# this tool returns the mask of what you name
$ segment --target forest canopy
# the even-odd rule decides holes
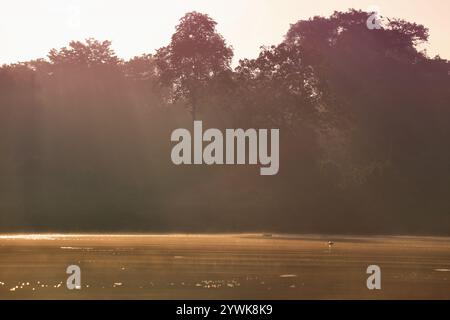
[[[187,13],[180,21],[166,47],[126,60],[118,57],[107,40],[71,41],[67,47],[50,50],[46,58],[1,66],[0,72],[0,232],[43,231],[230,232],[245,231],[404,234],[450,234],[450,90],[449,62],[439,57],[430,57],[419,47],[430,37],[426,26],[394,18],[384,21],[380,29],[367,29],[366,22],[371,13],[351,10],[292,23],[281,43],[262,47],[258,58],[241,60],[234,69],[231,64],[234,50],[218,32],[213,18],[198,12]],[[267,177],[255,173],[258,168],[246,166],[174,166],[170,159],[170,132],[179,127],[192,129],[193,119],[202,121],[206,128],[280,128],[280,167],[278,175]]]

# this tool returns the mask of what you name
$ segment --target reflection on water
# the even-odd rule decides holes
[[[443,272],[450,272],[450,269],[440,268],[436,269],[434,269],[434,271]]]
[[[203,280],[198,283],[195,284],[196,287],[200,287],[208,289],[213,289],[217,288],[226,287],[224,286],[231,288],[238,287],[241,285],[238,281],[233,279],[229,281],[225,280]]]
[[[0,240],[76,240],[103,239],[101,240],[110,239],[118,239],[122,238],[126,239],[141,238],[158,238],[162,237],[167,238],[176,238],[180,237],[197,238],[201,238],[211,236],[207,234],[60,234],[56,233],[54,234],[0,234]],[[215,236],[220,237],[237,236],[232,234],[228,235],[226,233],[222,235],[212,235]],[[238,237],[242,235],[237,234]]]
[[[18,235],[0,235],[0,239],[9,240],[17,240],[21,239],[26,240],[55,240],[63,236],[64,235],[57,235],[37,234],[29,234],[23,235],[25,234],[20,234]]]
[[[13,292],[21,290],[27,290],[35,291],[39,289],[53,288],[58,289],[62,287],[63,282],[59,282],[53,285],[49,284],[42,283],[41,281],[37,281],[33,283],[27,282],[19,282],[14,286],[10,288],[9,289],[10,292]],[[1,282],[0,281],[1,286],[5,286],[6,284],[7,283]]]
[[[0,299],[28,298],[33,299],[98,298],[173,299],[299,299],[358,298],[450,298],[450,241],[432,238],[406,237],[343,237],[333,236],[334,245],[331,253],[327,249],[329,238],[318,236],[301,236],[227,235],[124,235],[58,234],[18,234],[14,235],[0,235]],[[367,266],[374,263],[379,264],[383,271],[383,288],[380,292],[368,291],[366,286]],[[81,290],[68,290],[65,283],[68,277],[66,270],[72,263],[81,266]]]

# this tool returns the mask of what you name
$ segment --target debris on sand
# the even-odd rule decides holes
[[[281,277],[279,278],[290,278],[297,277],[297,275],[293,274],[284,274],[279,276]]]

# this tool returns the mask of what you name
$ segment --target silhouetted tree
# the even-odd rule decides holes
[[[197,104],[209,82],[222,73],[230,70],[230,65],[233,54],[231,47],[227,46],[225,41],[221,35],[217,33],[216,28],[217,23],[207,15],[196,12],[191,12],[182,17],[179,23],[169,45],[158,50],[156,55],[157,63],[160,73],[160,77],[161,83],[172,87],[173,99],[185,98],[187,102],[194,119],[196,118],[197,109]]]
[[[136,56],[125,63],[124,64],[124,68],[125,76],[135,80],[139,80],[144,81],[156,78],[157,74],[157,69],[156,62],[154,58],[151,54],[144,54],[140,56]]]
[[[48,57],[50,61],[54,66],[67,65],[82,67],[109,66],[109,67],[116,66],[120,63],[120,59],[118,59],[111,47],[111,42],[106,40],[101,42],[92,38],[85,39],[85,43],[78,41],[71,41],[68,47],[64,47],[59,50],[53,49],[49,52]]]
[[[281,44],[277,46],[263,47],[259,57],[251,60],[245,59],[240,61],[240,65],[236,68],[237,78],[239,82],[240,98],[245,99],[241,102],[244,113],[246,108],[252,110],[253,116],[257,116],[266,125],[288,128],[301,123],[317,124],[316,120],[319,115],[319,110],[321,99],[321,92],[315,77],[312,67],[304,62],[302,52],[285,44]]]

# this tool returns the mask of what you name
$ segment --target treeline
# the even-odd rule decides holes
[[[182,18],[167,47],[126,61],[117,57],[108,41],[87,40],[83,42],[74,41],[64,48],[51,50],[45,59],[7,65],[0,67],[0,232],[28,231],[229,232],[245,231],[349,233],[450,234],[450,88],[449,61],[437,57],[431,58],[417,48],[428,39],[428,31],[424,26],[397,19],[385,20],[381,29],[369,30],[366,25],[369,13],[351,10],[293,23],[281,44],[261,48],[258,58],[241,60],[236,68],[231,67],[233,50],[216,30],[216,22],[206,15],[192,11]],[[170,132],[179,127],[192,128],[192,119],[202,120],[205,127],[226,128],[280,128],[280,172],[275,176],[259,176],[257,166],[174,166],[170,159]]]

